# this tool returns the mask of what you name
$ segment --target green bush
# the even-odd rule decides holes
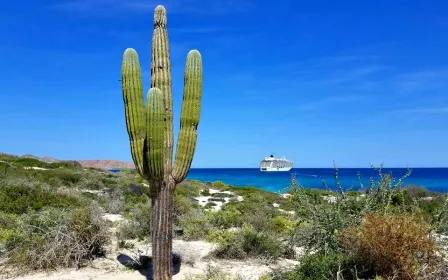
[[[212,197],[221,198],[228,198],[235,197],[235,195],[229,193],[225,193],[217,192],[219,193],[215,193],[211,194]]]
[[[240,202],[234,202],[226,204],[223,208],[224,212],[231,208],[231,211],[238,213],[235,218],[233,222],[234,226],[240,227],[244,224],[249,224],[254,227],[258,231],[264,231],[268,232],[272,231],[272,226],[271,222],[274,217],[278,216],[280,212],[265,200],[261,194],[256,194],[252,197],[250,197]]]
[[[18,159],[18,156],[6,154],[4,153],[0,153],[0,161],[12,162]]]
[[[129,186],[125,187],[123,192],[124,198],[124,212],[128,212],[135,208],[134,207],[135,205],[140,204],[145,204],[149,202],[150,198],[150,189],[142,185],[136,184],[130,184]]]
[[[210,192],[208,188],[207,188],[203,190],[202,190],[200,194],[203,196],[210,196]]]
[[[283,279],[294,280],[305,280],[328,279],[341,279],[348,280],[352,279],[354,280],[358,279],[354,275],[352,271],[355,267],[355,263],[350,255],[340,252],[332,251],[326,254],[322,253],[309,254],[302,258],[300,264],[296,270],[285,275]]]
[[[237,227],[242,226],[241,220],[239,218],[241,213],[231,206],[220,211],[207,213],[208,217],[209,215],[210,223],[215,227],[219,229],[228,229],[232,227]]]
[[[176,187],[175,194],[178,195],[182,196],[191,197],[199,196],[201,193],[202,183],[193,181],[189,181],[185,180]]]
[[[193,199],[189,197],[179,195],[175,195],[174,200],[174,210],[176,215],[178,216],[188,212],[193,209],[195,209],[199,208],[199,206],[197,202]]]
[[[66,208],[79,206],[83,205],[82,201],[75,197],[69,195],[47,190],[44,190],[40,188],[35,188],[20,186],[4,186],[0,188],[0,211],[4,213],[18,214],[22,214],[32,210],[36,211],[46,207],[61,208]]]
[[[59,162],[50,163],[49,166],[53,168],[82,168],[82,166],[79,162],[75,161],[57,161]]]
[[[218,230],[211,230],[206,239],[210,242],[217,243],[218,247],[214,253],[218,258],[237,259],[243,259],[248,257],[265,256],[276,258],[280,257],[283,253],[283,249],[278,239],[276,239],[265,233],[256,232],[251,226],[245,226],[241,229],[233,231],[226,230],[222,231]]]
[[[215,181],[214,183],[213,181],[212,187],[217,189],[220,190],[224,189],[228,186],[221,181]]]
[[[68,186],[79,183],[83,177],[81,173],[68,169],[57,169],[53,170],[41,171],[35,170],[33,174],[38,176],[39,181],[43,182],[47,182],[53,179],[53,180],[56,179],[60,181],[63,185]]]
[[[182,238],[185,240],[200,240],[205,238],[208,232],[212,227],[209,221],[209,217],[200,210],[198,209],[193,209],[179,217],[179,225],[182,229]]]
[[[151,215],[151,207],[149,203],[138,203],[133,207],[127,215],[127,221],[121,224],[117,234],[120,239],[136,239],[143,240],[147,239],[150,235],[151,231],[150,225]]]
[[[27,167],[34,167],[47,168],[51,168],[53,167],[49,164],[33,158],[20,158],[14,161],[14,165],[18,166]]]
[[[297,226],[297,222],[293,221],[288,217],[282,216],[277,216],[272,219],[272,220],[270,224],[272,228],[273,231],[277,233],[289,235],[293,233],[294,228]]]

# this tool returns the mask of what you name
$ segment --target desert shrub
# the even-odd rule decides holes
[[[296,221],[292,221],[289,217],[281,216],[277,216],[272,219],[270,224],[274,232],[282,234],[291,234],[296,226],[297,222]]]
[[[240,227],[244,224],[249,224],[253,226],[257,231],[271,231],[272,229],[271,220],[275,217],[279,215],[278,209],[274,208],[270,202],[266,200],[262,194],[258,193],[251,194],[249,193],[243,201],[239,202],[232,202],[227,204],[223,207],[223,211],[229,210],[233,212],[237,212],[233,221],[234,226]]]
[[[209,217],[200,210],[198,209],[192,209],[178,218],[179,222],[179,225],[182,229],[182,238],[185,240],[200,240],[205,238],[208,232],[212,226],[209,221]]]
[[[82,166],[79,162],[75,161],[71,161],[70,160],[66,161],[61,161],[48,164],[53,168],[82,168]]]
[[[146,239],[150,236],[151,230],[150,226],[151,214],[151,207],[149,203],[138,203],[133,207],[127,215],[127,221],[121,224],[118,231],[118,235],[119,239],[137,239],[142,240]]]
[[[83,205],[82,201],[75,197],[70,195],[41,189],[41,188],[21,186],[2,186],[0,189],[0,211],[5,213],[22,214],[32,210],[40,210],[45,207],[66,208]]]
[[[83,175],[79,172],[73,170],[67,169],[54,169],[52,170],[40,171],[36,170],[32,171],[34,176],[40,180],[38,181],[45,182],[50,182],[51,180],[58,179],[63,185],[68,186],[79,183],[83,178]]]
[[[294,232],[294,238],[299,246],[304,246],[307,251],[313,250],[326,252],[334,251],[339,249],[338,233],[349,227],[354,227],[358,226],[366,215],[373,213],[413,213],[416,209],[413,204],[406,204],[403,191],[402,184],[403,179],[410,175],[410,171],[397,181],[389,174],[383,174],[381,168],[377,170],[379,174],[379,180],[371,179],[368,187],[366,189],[361,183],[361,188],[365,193],[365,197],[358,197],[354,198],[347,195],[347,191],[343,189],[339,182],[338,175],[338,170],[336,167],[334,176],[337,188],[337,190],[330,193],[335,197],[333,204],[322,200],[317,191],[311,191],[301,186],[293,179],[291,186],[292,200],[296,208],[296,212],[301,218],[301,222]],[[324,181],[324,186],[328,187]]]
[[[356,261],[371,269],[372,275],[380,275],[383,277],[398,277],[398,279],[414,279],[417,273],[423,266],[427,266],[425,270],[431,270],[440,260],[436,257],[437,251],[436,246],[430,235],[430,226],[424,222],[408,215],[384,215],[374,214],[367,216],[359,227],[347,229],[341,232],[340,237],[341,246],[353,255]]]
[[[326,254],[321,252],[314,254],[308,254],[302,258],[299,266],[293,271],[285,274],[281,279],[294,280],[303,280],[326,279],[343,279],[345,280],[356,279],[354,270],[355,268],[355,263],[351,256],[345,253],[332,251]]]
[[[81,189],[90,190],[101,190],[105,188],[105,186],[101,180],[98,176],[90,176],[88,177],[84,177],[77,183],[77,187]]]
[[[405,194],[411,198],[415,198],[420,199],[418,198],[428,197],[433,195],[433,193],[432,193],[424,187],[420,186],[412,185],[407,185],[404,190]]]
[[[224,187],[228,186],[221,181],[215,181],[214,183],[213,181],[212,187],[220,190],[226,188]]]
[[[215,206],[216,206],[218,205],[214,202],[207,202],[207,204],[203,207],[206,209],[210,209],[214,207]]]
[[[327,252],[337,250],[339,246],[337,235],[339,231],[357,223],[356,220],[351,218],[348,214],[335,211],[332,207],[328,207],[318,206],[313,214],[313,218],[302,222],[294,231],[294,237],[298,245],[304,247],[307,251],[320,250]]]
[[[49,164],[33,158],[20,158],[14,161],[14,165],[18,166],[27,167],[34,167],[47,168],[51,168],[51,165]]]
[[[20,157],[17,156],[4,153],[0,153],[0,161],[6,161],[11,162],[16,160]]]
[[[105,186],[114,186],[118,183],[117,182],[116,178],[104,177],[103,178],[102,176],[101,181]]]
[[[208,213],[207,214],[209,217],[210,223],[215,227],[221,229],[228,229],[234,227],[238,227],[242,225],[240,218],[239,220],[240,214],[236,209],[232,207],[228,207],[220,211]]]
[[[436,213],[433,215],[432,220],[432,224],[436,232],[442,234],[447,234],[448,232],[448,198],[439,209],[437,209]]]
[[[447,198],[443,195],[437,195],[439,196],[435,196],[430,199],[420,199],[417,203],[419,208],[422,212],[424,214],[430,219],[434,219],[435,217],[442,208],[443,210],[444,204]]]
[[[237,232],[226,230],[221,231],[219,230],[211,230],[207,236],[207,241],[218,244],[218,248],[215,250],[214,254],[218,257],[222,258],[237,259],[243,259],[247,257],[247,253],[243,250],[244,240],[242,236],[241,232]]]
[[[9,214],[2,212],[0,216],[0,229],[6,229],[15,228],[17,225],[17,216],[13,214]]]
[[[219,230],[212,230],[207,237],[208,242],[218,243],[218,247],[214,252],[217,257],[229,259],[243,259],[247,257],[266,256],[277,258],[282,255],[282,246],[278,240],[265,233],[257,232],[250,226],[244,226],[243,228],[234,231],[226,230],[223,231]]]
[[[174,200],[174,210],[176,215],[181,215],[190,211],[191,210],[199,207],[198,203],[191,198],[187,196],[177,195],[175,195]]]
[[[30,178],[25,176],[21,176],[14,174],[15,175],[6,176],[0,180],[0,187],[8,187],[12,188],[17,187],[27,187],[32,188],[40,184],[40,182],[34,178]]]
[[[0,161],[0,178],[4,178],[7,174],[9,169],[13,168],[13,167],[10,163],[6,162],[4,162]]]
[[[123,209],[123,203],[124,205],[122,190],[118,188],[114,188],[111,192],[107,193],[104,194],[105,206],[106,211],[107,213],[116,214],[120,214]]]
[[[91,205],[85,208],[78,208],[71,212],[66,212],[54,209],[37,213],[27,214],[21,218],[16,228],[10,229],[8,234],[2,238],[5,246],[9,264],[20,267],[22,271],[29,270],[44,269],[55,269],[59,267],[80,267],[96,257],[104,255],[105,247],[109,242],[109,236],[108,229],[102,217],[101,211],[96,205]]]
[[[128,212],[135,208],[134,207],[135,205],[140,204],[145,204],[149,202],[150,200],[150,189],[142,185],[136,184],[130,184],[129,186],[125,187],[123,191],[124,199],[124,212]]]
[[[235,197],[235,195],[229,193],[225,193],[217,192],[219,193],[215,193],[211,194],[212,197],[221,198],[228,198]]]
[[[207,189],[202,190],[200,194],[203,196],[210,196],[210,190],[206,188]]]
[[[185,279],[186,280],[243,280],[243,278],[239,276],[230,274],[223,271],[218,268],[210,266],[207,266],[205,273],[201,274],[192,275],[188,275]]]
[[[203,184],[198,182],[188,181],[184,181],[177,185],[175,192],[176,195],[185,196],[199,196],[201,192],[201,188],[203,187]]]

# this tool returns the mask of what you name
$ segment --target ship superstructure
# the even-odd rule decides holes
[[[260,166],[260,171],[270,172],[271,171],[287,171],[291,170],[293,166],[293,162],[289,160],[284,157],[280,158],[276,158],[272,155],[268,157],[265,157],[265,159],[261,161]]]

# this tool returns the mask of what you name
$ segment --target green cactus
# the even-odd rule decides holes
[[[164,6],[157,6],[154,15],[154,29],[152,41],[151,78],[151,89],[148,91],[146,109],[144,104],[142,80],[138,55],[136,51],[130,48],[126,49],[123,56],[122,71],[122,86],[127,130],[129,137],[132,157],[138,172],[141,176],[150,182],[152,209],[151,224],[153,262],[153,280],[172,279],[172,265],[171,261],[172,241],[172,223],[174,190],[176,185],[184,180],[190,168],[196,146],[197,136],[197,129],[200,118],[202,91],[202,59],[200,54],[197,50],[193,50],[188,53],[185,67],[184,88],[179,132],[174,167],[172,163],[173,145],[172,83],[166,12]]]

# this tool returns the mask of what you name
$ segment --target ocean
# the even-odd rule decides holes
[[[206,169],[192,168],[186,179],[213,182],[219,180],[227,184],[237,186],[251,186],[274,192],[278,192],[282,193],[286,191],[291,182],[292,174],[295,174],[297,180],[302,186],[310,188],[323,188],[323,179],[330,188],[335,189],[334,169],[330,168],[298,168],[292,169],[288,172],[262,172],[257,168],[246,168],[222,169],[214,168]],[[405,186],[411,184],[425,187],[431,191],[444,192],[448,192],[448,168],[416,168],[411,170],[411,175],[403,181]],[[370,177],[378,178],[378,172],[370,168],[338,168],[339,183],[345,188],[359,189],[360,183],[358,176],[358,171],[361,175],[362,181],[365,187],[368,187]],[[405,168],[383,168],[382,173],[390,173],[397,180],[409,171]]]
[[[324,180],[330,188],[335,189],[334,169],[330,168],[296,168],[292,169],[288,172],[262,172],[257,168],[192,168],[187,176],[187,180],[197,180],[207,182],[222,181],[223,183],[235,186],[253,186],[267,191],[284,193],[288,188],[291,182],[292,174],[295,174],[297,180],[302,186],[310,188],[324,188],[322,181]],[[412,168],[410,176],[403,181],[403,185],[416,185],[425,187],[431,191],[442,192],[448,192],[448,168]],[[362,181],[366,188],[371,177],[378,179],[378,172],[370,168],[339,168],[338,173],[339,181],[343,188],[359,189],[360,183],[358,176],[358,171],[361,175]],[[407,168],[383,168],[383,174],[390,173],[397,180],[408,172]]]

